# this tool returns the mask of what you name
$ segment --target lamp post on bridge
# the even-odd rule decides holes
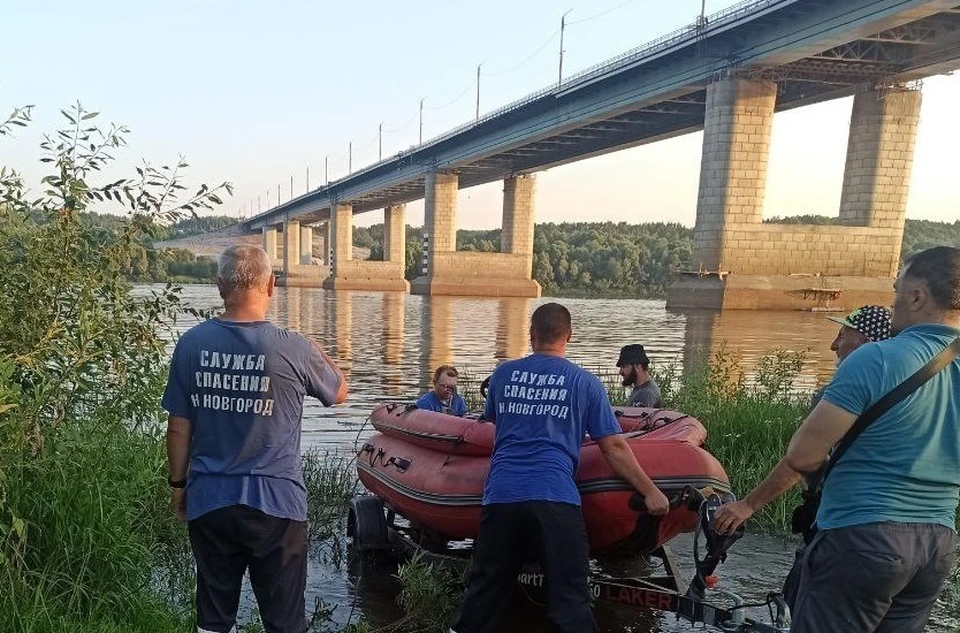
[[[382,161],[382,144],[383,124],[384,123],[380,122],[378,128],[378,161]]]
[[[348,175],[353,173],[352,172],[352,140],[348,145]]]
[[[425,98],[421,98],[419,105],[419,145],[422,145],[423,139],[423,106]]]
[[[324,165],[325,185],[326,187],[329,183],[328,170],[329,159],[329,155],[325,155]]]
[[[482,62],[477,66],[476,81],[477,86],[476,95],[476,120],[480,119],[479,118],[480,100],[480,79]]]
[[[561,18],[559,52],[558,84],[558,89],[562,83],[563,63],[564,50],[563,46],[564,42],[565,24],[565,18],[572,10],[572,8],[563,14]]]

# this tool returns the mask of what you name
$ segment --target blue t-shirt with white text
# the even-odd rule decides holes
[[[275,517],[303,521],[307,520],[306,491],[302,474],[300,450],[302,405],[306,394],[317,398],[327,405],[333,404],[340,386],[340,377],[308,338],[268,322],[233,322],[211,319],[190,329],[180,338],[175,349],[162,405],[171,415],[191,420],[190,457],[186,497],[188,521],[214,510],[231,505],[246,505]]]
[[[442,403],[434,391],[430,391],[419,398],[416,402],[417,408],[457,416],[462,416],[466,414],[468,409],[464,399],[461,395],[454,393],[452,397],[449,405]]]
[[[817,518],[818,528],[829,529],[887,521],[905,523],[929,523],[954,528],[960,479],[960,360],[959,358],[867,427],[838,461],[825,483]],[[957,329],[937,324],[923,324],[907,328],[892,338],[860,347],[844,360],[824,392],[823,399],[853,414],[859,415],[928,362],[960,334]]]
[[[580,496],[573,477],[579,465],[580,451],[586,432],[595,440],[621,432],[603,386],[597,377],[564,358],[545,354],[534,354],[522,359],[505,362],[496,369],[491,378],[483,418],[495,421],[495,442],[489,475],[484,489],[483,504],[510,503],[528,501],[549,501],[580,505]]]

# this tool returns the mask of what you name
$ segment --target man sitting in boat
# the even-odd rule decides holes
[[[458,373],[455,367],[448,365],[442,365],[435,370],[433,381],[433,390],[420,397],[416,403],[417,408],[457,416],[464,416],[468,411],[464,398],[456,392]]]
[[[621,348],[617,364],[624,386],[633,388],[626,406],[631,407],[639,407],[662,408],[662,403],[661,393],[658,386],[649,373],[649,359],[642,345],[638,344],[630,344]]]
[[[457,633],[492,633],[499,630],[499,621],[510,598],[526,550],[537,551],[546,575],[548,617],[557,633],[596,633],[598,629],[592,613],[588,581],[588,542],[575,475],[584,437],[588,432],[613,470],[643,496],[648,513],[661,516],[669,511],[668,500],[641,468],[623,436],[600,379],[564,358],[572,332],[570,312],[558,303],[547,303],[537,308],[531,317],[530,338],[533,355],[501,364],[492,375],[483,418],[496,421],[495,442],[483,496],[478,538],[460,614],[451,631]]]

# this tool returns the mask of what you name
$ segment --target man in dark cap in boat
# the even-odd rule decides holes
[[[960,248],[936,247],[916,254],[905,262],[896,281],[891,325],[892,339],[859,347],[841,364],[819,403],[795,433],[785,454],[788,466],[804,474],[820,470],[830,452],[869,409],[879,405],[879,415],[848,443],[844,441],[833,455],[822,483],[822,496],[816,518],[817,532],[806,551],[791,631],[797,633],[821,631],[922,633],[942,585],[952,569],[956,552],[955,522],[960,484],[960,384]],[[895,404],[885,396],[897,392],[904,396]],[[925,383],[911,377],[925,376]]]
[[[649,359],[642,344],[630,344],[621,348],[617,364],[624,386],[633,388],[626,406],[631,407],[639,407],[662,408],[662,397],[659,387],[649,373]]]
[[[276,281],[266,252],[252,245],[235,245],[219,257],[217,283],[226,308],[220,316],[197,325],[180,338],[174,352],[162,406],[168,411],[167,450],[173,509],[179,519],[186,520],[197,569],[197,633],[226,633],[234,631],[242,579],[247,568],[265,630],[269,633],[303,633],[307,630],[304,595],[307,557],[307,503],[300,456],[301,420],[304,395],[314,396],[327,406],[344,401],[348,386],[341,371],[318,344],[293,331],[278,328],[265,319]]]
[[[495,445],[484,491],[479,535],[461,611],[451,631],[458,633],[495,633],[511,595],[526,551],[537,551],[545,573],[548,596],[547,613],[555,631],[562,633],[587,633],[598,631],[592,612],[588,581],[588,545],[575,477],[585,433],[597,442],[604,458],[615,472],[643,495],[649,513],[661,516],[669,511],[668,501],[641,468],[622,434],[599,378],[565,359],[565,352],[572,333],[570,312],[558,303],[548,303],[539,307],[531,317],[530,338],[533,355],[501,364],[491,376],[483,419],[496,421]]]

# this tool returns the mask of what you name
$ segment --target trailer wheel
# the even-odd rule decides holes
[[[360,551],[386,549],[389,545],[389,538],[382,500],[374,496],[364,496],[351,500],[347,524],[347,535],[352,538],[353,546]]]

